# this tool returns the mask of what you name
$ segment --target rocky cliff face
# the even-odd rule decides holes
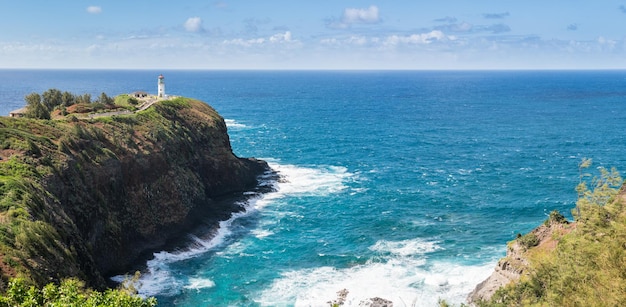
[[[269,170],[267,164],[259,160],[238,158],[232,152],[224,120],[208,105],[191,99],[179,98],[172,101],[160,102],[149,109],[133,115],[97,119],[88,121],[78,120],[58,121],[31,125],[31,130],[35,127],[36,136],[27,135],[35,151],[11,149],[0,153],[0,167],[12,161],[34,168],[34,175],[15,177],[32,186],[21,189],[34,200],[24,204],[28,217],[0,220],[10,231],[6,246],[1,249],[3,277],[25,275],[39,283],[69,276],[79,276],[95,287],[104,287],[104,277],[125,270],[144,253],[164,246],[170,239],[179,237],[199,223],[210,223],[226,219],[235,211],[242,210],[233,202],[220,201],[223,197],[242,196],[241,192],[256,188],[258,176]],[[33,235],[20,244],[19,227],[33,228]],[[11,123],[8,119],[0,123],[0,129],[17,129],[9,126],[28,123],[27,119]],[[11,191],[0,191],[6,200]],[[35,222],[42,225],[41,231],[33,226]],[[38,237],[46,237],[41,243],[37,243]],[[11,250],[10,245],[23,250]]]
[[[498,261],[493,273],[485,280],[476,286],[476,287],[468,297],[468,302],[471,304],[476,302],[489,300],[497,290],[512,282],[519,280],[527,264],[527,260],[521,255],[523,254],[522,249],[517,243],[513,242],[507,251],[507,255]]]
[[[516,282],[527,272],[532,257],[531,254],[537,251],[549,251],[554,249],[558,242],[556,238],[563,236],[566,233],[570,232],[573,228],[566,223],[551,222],[535,228],[525,238],[532,237],[532,240],[525,240],[521,237],[509,243],[506,256],[500,259],[493,272],[488,278],[476,286],[476,287],[468,296],[467,301],[472,305],[480,301],[489,301],[497,290],[511,283]]]

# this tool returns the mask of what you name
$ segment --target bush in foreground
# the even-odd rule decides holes
[[[592,162],[586,158],[581,165],[581,182],[577,188],[579,197],[573,214],[575,218],[575,227],[573,231],[557,238],[558,244],[553,251],[536,251],[530,260],[529,274],[523,277],[519,282],[511,284],[497,291],[489,302],[480,302],[478,306],[624,306],[626,298],[626,192],[622,190],[623,180],[615,169],[610,170],[599,168],[600,176],[591,178],[589,174],[583,174],[582,169],[589,167]],[[564,219],[552,213],[550,217],[558,221]],[[592,180],[584,181],[588,176]]]
[[[8,289],[0,298],[0,307],[11,307],[18,306],[22,307],[47,306],[67,306],[80,307],[84,306],[97,307],[113,306],[126,307],[149,307],[156,306],[157,303],[155,298],[144,299],[138,296],[128,289],[108,290],[102,292],[86,289],[83,282],[73,278],[64,280],[60,285],[51,283],[40,289],[28,285],[21,279],[14,279],[9,282]]]

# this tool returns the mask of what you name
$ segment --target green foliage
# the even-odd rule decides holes
[[[582,173],[582,169],[587,168],[591,165],[591,159],[583,159],[583,163],[579,165],[581,180],[579,184],[576,188],[578,195],[577,205],[576,209],[573,213],[576,219],[579,220],[583,218],[583,214],[580,213],[586,209],[593,210],[593,207],[602,206],[612,201],[618,192],[623,183],[623,181],[620,175],[614,167],[609,170],[600,166],[598,169],[600,173],[599,177],[595,176],[593,177],[589,174]],[[585,181],[585,179],[590,178],[589,182]],[[591,189],[587,186],[591,186]]]
[[[25,100],[27,104],[25,116],[29,118],[40,119],[50,119],[50,112],[47,108],[42,102],[41,95],[36,93],[32,93],[25,96]]]
[[[11,158],[0,163],[0,170],[3,176],[10,176],[18,178],[39,178],[40,175],[35,166],[24,162],[15,157],[11,157]]]
[[[61,98],[62,104],[62,105],[66,107],[70,106],[74,104],[76,99],[74,95],[71,93],[66,91],[64,92],[63,93]]]
[[[131,96],[127,94],[121,94],[123,95],[118,95],[114,100],[114,105],[120,107],[132,110],[136,109],[136,107],[139,103],[139,102],[136,98]]]
[[[79,95],[75,97],[76,104],[82,104],[89,105],[91,102],[91,95],[89,94],[82,94],[84,95]]]
[[[536,246],[539,244],[539,240],[537,236],[533,233],[528,233],[517,238],[518,242],[524,249],[528,249],[532,247]]]
[[[16,306],[23,307],[47,306],[51,307],[55,306],[90,307],[107,307],[111,306],[128,307],[150,307],[158,305],[156,299],[152,298],[144,299],[123,289],[113,290],[107,290],[103,292],[96,291],[85,288],[84,283],[76,279],[67,279],[62,281],[60,285],[50,283],[40,289],[29,285],[22,279],[13,279],[9,283],[6,293],[0,297],[0,307],[12,307]]]
[[[98,102],[105,105],[113,105],[114,103],[114,99],[108,96],[106,93],[102,92],[98,99]]]
[[[182,161],[196,150],[195,143],[213,147],[212,142],[221,142],[215,148],[221,148],[223,138],[211,139],[221,127],[215,127],[221,123],[219,116],[209,107],[189,99],[175,99],[171,101],[159,101],[146,110],[133,114],[94,119],[82,119],[70,114],[66,119],[46,121],[23,118],[0,118],[0,145],[11,157],[4,157],[0,163],[0,279],[0,292],[5,289],[9,277],[18,276],[27,283],[42,286],[51,281],[58,281],[67,276],[78,276],[96,288],[104,285],[89,253],[91,248],[100,242],[84,244],[82,231],[89,228],[95,221],[100,222],[108,240],[122,240],[123,233],[136,221],[123,212],[118,213],[107,197],[112,194],[120,195],[119,177],[98,174],[98,164],[131,158],[158,149],[171,148],[164,158],[168,164],[173,161]],[[186,176],[184,170],[176,171],[178,192],[194,197],[205,194],[192,171]],[[76,103],[70,94],[61,93],[61,108]],[[50,296],[59,291],[57,286],[46,286],[41,289],[42,296]],[[40,94],[33,94],[31,98],[42,105]],[[9,303],[18,306],[23,303]],[[71,109],[82,105],[74,105]]]
[[[49,112],[53,110],[57,107],[63,104],[63,94],[57,89],[49,89],[42,94],[43,99],[43,103]]]
[[[626,300],[626,213],[623,195],[618,194],[623,183],[616,169],[607,170],[600,167],[598,178],[582,172],[591,165],[591,159],[584,159],[580,165],[580,181],[577,190],[579,196],[575,212],[576,222],[574,230],[558,238],[558,244],[553,251],[535,252],[528,270],[529,274],[516,283],[511,284],[497,291],[489,302],[481,302],[479,306],[622,306]],[[561,214],[551,213],[549,220],[560,221],[564,220]]]
[[[566,218],[557,210],[552,210],[554,211],[551,211],[548,218],[544,223],[547,226],[554,223],[559,224],[567,224],[568,222]]]
[[[178,97],[174,99],[161,101],[160,105],[162,106],[171,107],[178,109],[184,108],[188,108],[191,106],[187,98],[182,97]]]
[[[86,113],[111,108],[115,105],[115,99],[108,96],[106,93],[102,92],[96,101],[92,103],[91,94],[75,95],[67,91],[63,92],[57,89],[49,89],[42,94],[32,93],[26,96],[25,100],[27,104],[26,117],[38,119],[50,119],[50,112],[56,109],[61,110],[60,114],[64,116],[68,114],[67,107],[77,104],[81,106],[74,107],[77,113]],[[137,102],[135,98],[135,103]]]

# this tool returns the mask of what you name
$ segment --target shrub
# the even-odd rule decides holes
[[[150,298],[144,299],[123,289],[113,290],[109,290],[102,292],[86,289],[83,282],[73,278],[62,281],[60,285],[51,283],[40,289],[27,285],[25,281],[21,279],[14,279],[9,282],[8,288],[5,294],[0,296],[0,307],[25,306],[67,306],[80,307],[85,306],[103,307],[108,306],[131,307],[149,307],[156,306],[157,302],[155,298]]]
[[[567,224],[568,222],[566,218],[557,210],[552,210],[554,211],[551,211],[548,218],[544,223],[547,227],[548,226],[553,223],[562,224]]]
[[[528,249],[532,247],[536,246],[539,244],[539,240],[537,236],[533,233],[528,233],[528,234],[521,236],[518,237],[518,242],[524,249]]]
[[[496,292],[489,302],[478,304],[483,306],[622,306],[626,300],[626,235],[626,204],[623,198],[624,194],[618,195],[623,184],[622,179],[615,169],[610,170],[599,168],[600,176],[596,177],[583,173],[582,169],[590,167],[591,159],[584,159],[580,166],[580,182],[577,187],[578,199],[573,215],[576,219],[576,226],[568,233],[561,236],[554,250],[545,250],[530,257],[530,264],[526,271],[528,275],[524,276],[519,282],[510,284]],[[535,235],[529,234],[517,238],[521,246],[528,248],[539,243]],[[547,222],[566,222],[564,217],[556,211],[552,211]]]

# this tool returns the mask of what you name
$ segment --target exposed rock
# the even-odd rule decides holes
[[[343,289],[337,292],[337,297],[335,300],[327,302],[328,303],[329,303],[331,307],[336,306],[341,306],[345,303],[347,296],[349,293],[350,292],[346,289]]]
[[[366,307],[393,307],[393,302],[379,297],[376,297],[364,300],[359,303],[359,306]]]
[[[496,266],[493,273],[485,280],[476,286],[476,287],[468,297],[468,302],[471,303],[483,300],[489,300],[494,293],[500,288],[508,284],[513,281],[519,280],[523,271],[523,268],[515,264],[523,264],[523,259],[512,255],[517,252],[512,252],[509,250],[506,257],[501,259]]]
[[[500,259],[493,272],[488,278],[476,286],[476,288],[469,294],[467,299],[468,303],[473,304],[482,300],[488,301],[498,289],[507,285],[512,282],[517,282],[526,271],[529,265],[529,261],[527,258],[527,248],[521,245],[517,239],[508,243],[507,253],[505,257]],[[538,241],[537,246],[532,248],[547,249],[555,249],[557,242],[554,235],[557,231],[561,236],[570,231],[576,225],[572,225],[557,223],[551,223],[547,225],[544,224],[532,230],[529,234],[537,237]]]

